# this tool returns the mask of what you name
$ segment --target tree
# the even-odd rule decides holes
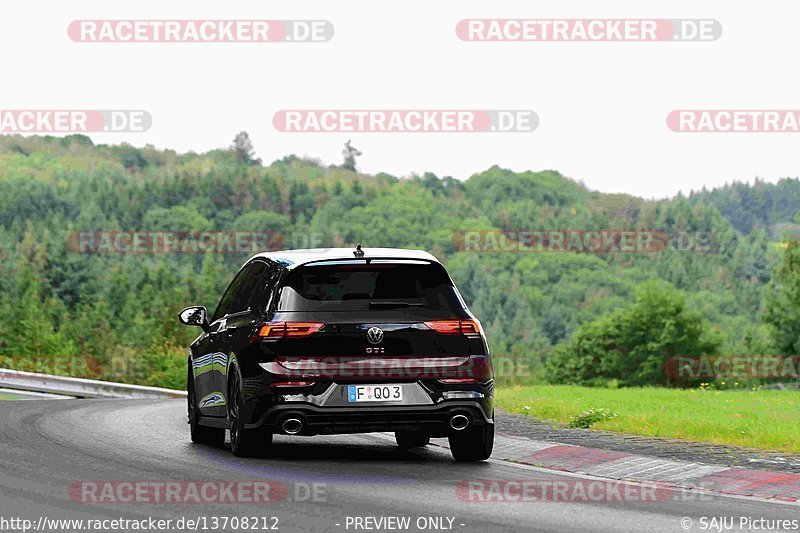
[[[666,366],[671,359],[681,356],[700,356],[714,354],[721,342],[708,329],[700,314],[687,309],[684,294],[662,281],[650,281],[642,284],[637,292],[636,303],[628,308],[620,310],[579,327],[569,344],[558,346],[548,361],[548,371],[553,381],[587,384],[601,384],[614,378],[625,385],[671,385]]]
[[[549,341],[551,345],[556,345],[564,338],[567,332],[566,330],[566,326],[560,314],[550,309],[546,309],[541,316],[541,332]]]
[[[343,149],[342,154],[344,156],[344,160],[342,168],[355,172],[356,170],[356,157],[361,156],[363,153],[351,145],[351,141],[349,139],[345,144],[345,148]]]
[[[775,299],[769,301],[773,324],[763,314],[770,276],[784,249],[777,239],[800,224],[800,180],[734,185],[682,198],[653,201],[592,191],[555,171],[519,172],[493,167],[463,182],[427,173],[417,178],[359,174],[302,157],[286,156],[265,168],[242,164],[253,160],[251,141],[243,131],[231,148],[198,154],[124,146],[93,145],[89,137],[0,136],[0,354],[22,364],[27,357],[55,359],[75,352],[107,365],[101,379],[120,379],[128,382],[174,384],[185,378],[186,346],[198,331],[178,326],[174,315],[183,305],[206,304],[211,311],[244,257],[220,247],[203,254],[188,241],[183,254],[77,253],[78,234],[111,231],[247,231],[294,237],[268,240],[264,248],[354,245],[425,248],[444,261],[472,309],[490,333],[488,341],[498,361],[525,360],[532,370],[550,358],[562,381],[607,380],[634,365],[638,371],[653,361],[654,374],[625,372],[626,383],[660,373],[658,353],[697,348],[691,343],[665,342],[680,337],[684,315],[656,298],[630,318],[636,329],[613,313],[638,305],[635,292],[643,280],[661,278],[685,292],[689,308],[725,333],[722,354],[776,354],[770,343],[780,325],[785,352],[797,354],[800,318],[793,310],[792,275],[774,273]],[[482,246],[465,249],[463,234],[468,231],[512,230],[564,229],[596,230],[612,228],[650,230],[689,237],[686,242],[700,244],[697,236],[708,237],[709,247],[671,246],[655,253],[580,253],[501,250]],[[345,155],[355,170],[360,152],[348,142]],[[645,327],[657,340],[641,340],[632,333]],[[605,341],[610,330],[620,347]],[[497,364],[498,378],[508,366]],[[572,334],[584,325],[578,342]]]
[[[242,131],[236,135],[230,148],[234,153],[238,162],[243,165],[249,165],[260,164],[262,160],[253,158],[254,152],[254,146],[246,131]]]
[[[143,228],[149,231],[155,230],[175,232],[178,231],[207,231],[212,229],[212,223],[200,214],[194,208],[183,206],[175,206],[168,209],[160,207],[155,207],[146,212],[143,218]]]
[[[785,355],[797,355],[800,351],[800,240],[795,239],[787,243],[781,263],[774,270],[771,284],[765,295],[766,304],[765,321],[773,326],[776,332],[776,344],[781,353]]]
[[[232,227],[235,231],[242,232],[252,232],[259,233],[261,246],[266,246],[266,250],[260,250],[258,251],[275,250],[290,247],[293,240],[291,234],[291,220],[284,215],[272,212],[264,211],[252,211],[239,217],[232,223]]]

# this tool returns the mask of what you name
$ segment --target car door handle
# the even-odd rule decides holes
[[[229,338],[233,338],[236,333],[237,327],[235,326],[229,326],[226,330],[226,337]]]

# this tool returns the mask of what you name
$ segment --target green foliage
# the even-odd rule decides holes
[[[213,225],[210,221],[206,219],[193,208],[184,206],[174,206],[170,208],[155,207],[147,211],[144,216],[142,222],[144,227],[154,231],[206,231],[212,229]]]
[[[572,428],[580,428],[587,429],[600,422],[607,420],[612,420],[620,415],[605,408],[591,408],[584,411],[575,416],[570,418],[568,426]]]
[[[773,281],[766,295],[766,311],[765,320],[774,327],[776,334],[776,344],[781,354],[788,355],[797,355],[800,351],[800,241],[793,240],[788,243],[784,252],[782,262],[776,268],[773,275]]]
[[[752,185],[746,183],[736,182],[714,190],[693,193],[690,197],[695,202],[707,202],[716,207],[722,215],[729,219],[735,228],[744,233],[749,233],[760,228],[775,230],[783,223],[791,222],[797,215],[800,202],[800,178],[782,180],[772,186],[757,178]]]
[[[237,218],[231,225],[234,231],[241,231],[288,234],[291,229],[292,224],[290,219],[284,215],[268,211],[259,210],[246,213]]]
[[[722,342],[711,332],[699,313],[687,309],[684,294],[670,287],[664,282],[646,282],[637,291],[635,304],[585,324],[578,328],[570,343],[558,346],[548,361],[548,370],[553,381],[581,384],[600,384],[614,378],[626,386],[639,386],[651,384],[670,385],[669,376],[665,370],[668,359],[678,356],[697,356],[714,354]]]
[[[68,247],[69,232],[105,230],[142,231],[257,231],[283,235],[283,247],[355,245],[425,248],[444,261],[466,300],[484,326],[497,364],[498,383],[540,382],[545,378],[581,382],[656,383],[664,357],[672,351],[685,354],[718,346],[721,352],[754,354],[772,349],[773,329],[781,322],[787,334],[781,350],[792,347],[790,292],[783,291],[792,278],[775,273],[771,323],[760,322],[764,292],[783,251],[775,241],[781,237],[769,224],[789,223],[798,212],[798,180],[735,186],[739,199],[715,192],[659,201],[594,192],[555,171],[518,173],[495,166],[462,181],[427,173],[407,178],[356,173],[353,168],[325,167],[315,160],[289,155],[265,167],[252,158],[252,144],[242,136],[233,148],[186,154],[146,147],[94,145],[86,136],[48,137],[0,136],[0,357],[12,363],[33,359],[94,377],[179,386],[185,376],[186,347],[198,332],[178,325],[174,314],[185,305],[204,304],[212,312],[222,291],[247,256],[234,254],[81,254]],[[690,243],[651,254],[527,253],[478,253],[460,249],[454,235],[465,230],[529,230],[564,229],[651,229]],[[702,237],[712,242],[705,252],[692,245]],[[736,214],[755,211],[752,225]],[[709,323],[697,326],[688,323],[700,314]],[[605,341],[611,333],[623,344],[618,347]]]

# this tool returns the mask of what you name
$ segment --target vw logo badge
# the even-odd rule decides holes
[[[367,338],[370,343],[376,345],[381,343],[383,339],[384,335],[383,330],[378,327],[370,327],[367,332]]]

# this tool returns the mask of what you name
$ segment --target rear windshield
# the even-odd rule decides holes
[[[291,272],[287,277],[281,290],[278,311],[350,311],[354,310],[415,308],[436,309],[456,309],[461,307],[459,298],[442,265],[427,263],[411,263],[333,264],[327,263],[322,265],[306,265]]]

